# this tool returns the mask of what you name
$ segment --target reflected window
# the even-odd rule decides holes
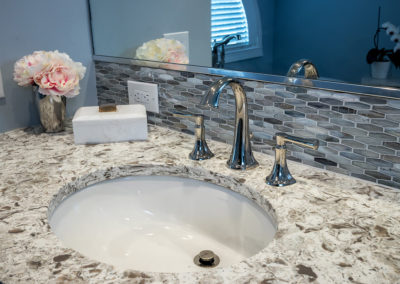
[[[211,0],[211,43],[223,41],[227,36],[234,35],[241,37],[239,40],[232,40],[227,43],[227,45],[249,44],[249,35],[247,19],[245,11],[243,4],[241,0]]]
[[[230,36],[234,36],[225,46],[223,63],[235,62],[248,59],[263,56],[262,43],[262,30],[258,5],[257,0],[211,0],[211,48],[215,47],[215,43],[222,42]],[[219,67],[224,68],[224,66],[216,66]],[[239,34],[240,39],[237,38]]]

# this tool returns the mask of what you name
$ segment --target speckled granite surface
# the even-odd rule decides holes
[[[193,137],[166,129],[152,126],[149,133],[149,141],[88,146],[74,145],[71,129],[61,134],[35,134],[33,129],[11,131],[0,135],[0,282],[9,283],[223,283],[400,283],[400,192],[341,175],[289,162],[289,167],[298,182],[294,185],[283,188],[273,188],[264,184],[264,179],[272,167],[273,157],[255,152],[255,157],[261,163],[258,168],[244,172],[233,171],[224,166],[230,152],[230,145],[209,141],[209,146],[217,156],[211,160],[196,162],[188,160],[187,156],[193,145]],[[55,205],[67,194],[94,182],[119,176],[164,173],[210,181],[228,187],[253,199],[275,217],[278,227],[278,231],[273,241],[263,251],[248,259],[230,267],[207,270],[203,273],[161,274],[133,271],[120,271],[110,266],[85,257],[77,252],[64,247],[48,226],[49,204]]]

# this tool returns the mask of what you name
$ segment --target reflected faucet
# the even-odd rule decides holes
[[[217,68],[224,68],[225,60],[225,47],[231,40],[235,39],[240,40],[241,38],[240,34],[236,34],[238,35],[227,35],[223,37],[221,41],[218,42],[217,43],[215,39],[212,46],[212,67]],[[218,54],[219,52],[220,50],[220,55]]]
[[[286,76],[289,77],[297,77],[303,68],[305,73],[304,78],[307,79],[318,79],[319,75],[317,70],[315,66],[310,60],[306,59],[300,59],[291,65],[288,72]]]
[[[249,130],[248,109],[246,95],[244,90],[238,80],[229,77],[225,77],[215,82],[207,93],[203,98],[201,102],[202,105],[208,105],[218,109],[219,103],[220,92],[223,90],[225,86],[230,85],[233,91],[235,98],[236,111],[235,114],[235,123],[234,138],[231,155],[227,162],[227,166],[232,169],[239,169],[243,170],[255,167],[259,164],[258,163],[253,156],[251,149]]]

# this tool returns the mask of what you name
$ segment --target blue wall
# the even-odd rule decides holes
[[[73,60],[81,62],[88,68],[85,77],[80,83],[81,91],[78,96],[67,101],[67,115],[72,116],[77,108],[83,105],[97,105],[96,84],[91,45],[87,3],[83,0],[58,1],[50,0],[35,1],[29,0],[4,0],[1,2],[0,15],[0,68],[4,84],[5,98],[0,98],[0,132],[39,123],[38,116],[32,100],[32,89],[20,87],[13,81],[13,66],[16,61],[23,56],[31,53],[36,50],[58,50],[69,54]]]
[[[366,62],[366,55],[369,49],[373,48],[373,37],[377,24],[378,5],[382,5],[381,22],[389,21],[396,25],[400,25],[400,1],[396,0],[338,0],[332,1],[310,0],[305,1],[291,0],[276,0],[275,21],[276,32],[274,42],[274,62],[273,67],[274,71],[280,74],[285,74],[292,63],[301,58],[309,58],[315,63],[321,76],[335,78],[353,82],[360,82],[363,76],[369,76],[369,66]],[[393,48],[394,44],[385,33],[381,33],[381,46],[389,49]],[[393,74],[400,74],[392,65]]]
[[[272,66],[273,68],[274,54],[274,47],[275,15],[275,0],[258,0],[258,6],[260,13],[260,22],[262,30],[263,56],[241,61],[226,63],[225,66],[226,69],[238,70],[242,70],[252,72],[269,73],[273,73]]]
[[[377,24],[378,5],[382,5],[381,23],[389,21],[396,25],[400,26],[400,0],[333,0],[329,1],[313,0],[258,0],[259,4],[263,34],[264,56],[252,59],[225,64],[227,69],[242,70],[253,72],[268,73],[285,75],[292,63],[302,58],[310,58],[316,65],[322,78],[334,78],[360,84],[362,77],[368,77],[370,68],[365,59],[369,49],[373,48],[373,38]],[[395,45],[383,31],[380,37],[380,46],[391,50]],[[392,75],[400,78],[400,70],[392,66]]]

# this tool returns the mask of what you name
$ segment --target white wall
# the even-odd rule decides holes
[[[23,56],[31,53],[36,50],[58,50],[69,54],[73,60],[81,62],[88,68],[84,79],[80,82],[81,92],[78,96],[67,101],[67,115],[72,116],[77,108],[83,105],[97,105],[96,84],[90,37],[90,29],[88,17],[88,8],[85,0],[71,0],[67,1],[55,0],[42,0],[38,1],[26,0],[2,0],[0,8],[0,69],[2,74],[5,94],[5,98],[0,98],[0,132],[39,123],[38,116],[32,100],[32,89],[20,87],[13,81],[13,66],[16,61]]]
[[[95,54],[101,55],[133,58],[137,47],[143,43],[150,40],[163,37],[163,33],[171,33],[176,32],[189,31],[189,42],[190,64],[196,65],[207,66],[211,66],[211,45],[210,41],[211,25],[210,0],[105,0],[91,0],[91,5]]]

